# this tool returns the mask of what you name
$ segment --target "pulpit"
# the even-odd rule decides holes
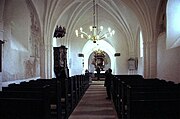
[[[69,77],[69,71],[67,65],[67,48],[65,46],[61,45],[60,47],[56,47],[52,48],[54,49],[54,72],[56,76],[57,79],[64,79]]]
[[[62,106],[60,102],[61,102],[61,98],[68,98],[66,97],[67,95],[66,96],[67,88],[67,78],[69,77],[69,73],[68,73],[69,71],[67,65],[67,48],[65,46],[61,45],[60,47],[55,47],[53,48],[54,52],[54,71],[56,78],[57,84],[56,89],[57,87],[56,91],[57,95],[56,99],[57,97],[57,118],[60,119],[62,116],[62,110],[61,106]]]

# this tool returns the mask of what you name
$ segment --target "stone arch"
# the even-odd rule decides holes
[[[87,41],[82,50],[82,52],[84,55],[84,67],[83,71],[84,73],[87,68],[88,70],[88,60],[91,54],[91,52],[92,54],[94,50],[98,48],[106,52],[110,58],[111,65],[111,69],[112,69],[114,73],[115,71],[115,64],[116,60],[114,56],[115,52],[115,50],[112,46],[112,45],[108,43],[108,42],[104,40],[101,40],[96,43],[96,44],[91,41]],[[100,45],[97,45],[98,44]]]

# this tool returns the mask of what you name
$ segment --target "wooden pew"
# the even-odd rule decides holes
[[[44,87],[43,90],[43,91],[36,92],[32,91],[27,92],[25,91],[18,91],[0,92],[0,114],[2,119],[50,119],[50,100],[48,90],[49,90],[48,87]]]
[[[57,80],[56,78],[50,79],[38,79],[35,81],[23,82],[19,84],[10,84],[9,87],[3,87],[3,91],[8,92],[8,91],[10,92],[14,91],[19,92],[25,91],[26,92],[33,92],[40,91],[42,86],[47,85],[49,85],[49,93],[48,95],[50,99],[50,106],[51,118],[66,119],[67,119],[76,106],[77,104],[80,100],[82,96],[85,92],[87,89],[89,85],[89,80],[83,75],[77,75],[79,76],[74,76],[64,80]],[[15,97],[13,98],[18,98],[16,97]]]
[[[8,86],[10,87],[3,87],[3,92],[12,91],[20,92],[23,91],[27,92],[27,93],[31,91],[32,92],[36,92],[41,90],[43,86],[48,85],[49,85],[49,94],[48,94],[50,98],[50,105],[49,105],[51,108],[51,117],[55,117],[59,116],[60,119],[62,116],[61,111],[62,113],[61,108],[62,108],[60,104],[60,101],[61,93],[57,93],[57,90],[62,90],[58,88],[61,88],[60,83],[57,82],[57,80],[41,79],[37,79],[36,81],[32,81],[21,84],[12,84]]]
[[[125,110],[123,105],[125,104],[123,104],[124,92],[125,92],[124,87],[126,85],[124,81],[128,82],[127,81],[141,80],[144,78],[140,75],[114,75],[113,80],[112,84],[113,83],[112,95],[114,104],[115,107],[119,118],[123,118],[124,112],[125,114],[124,110]]]
[[[172,119],[178,119],[180,116],[180,92],[179,90],[180,88],[175,88],[178,90],[171,89],[169,86],[169,90],[165,89],[166,90],[158,90],[158,88],[155,92],[154,88],[151,92],[148,88],[148,90],[144,90],[138,91],[134,88],[130,87],[128,87],[127,100],[127,110],[126,108],[127,115],[127,119]]]
[[[171,105],[170,104],[174,105],[174,103],[176,104],[175,108],[179,107],[178,103],[179,99],[180,98],[175,96],[175,94],[180,95],[179,94],[177,91],[177,89],[180,93],[179,88],[175,87],[177,86],[174,87],[174,83],[168,82],[164,81],[166,80],[152,79],[144,79],[140,77],[138,76],[134,76],[137,78],[133,78],[131,75],[129,79],[128,76],[124,76],[117,75],[113,80],[113,101],[119,118],[126,119],[136,119],[140,118],[141,119],[145,118],[145,117],[135,117],[131,116],[135,114],[138,109],[142,111],[143,111],[143,109],[139,109],[138,106],[136,105],[135,105],[137,102],[133,103],[131,100],[134,99],[136,97],[134,97],[131,99],[129,95],[130,95],[128,87],[130,86],[133,87],[132,91],[138,93],[146,95],[145,97],[151,97],[151,98],[146,101],[145,98],[141,100],[140,98],[138,104],[140,105],[142,101],[147,102],[149,103],[146,104],[150,104],[149,102],[151,102],[154,100],[156,104],[158,101],[156,100],[161,100],[159,104],[160,105],[158,109],[162,111],[158,111],[160,112],[169,112],[166,116],[173,114],[175,119],[176,118],[177,118],[179,112],[175,111],[174,112],[166,110],[163,111],[164,108],[163,107],[164,103],[162,103],[166,101],[167,105]],[[164,97],[162,96],[165,92],[167,94],[169,90],[177,92],[175,93],[174,95],[172,91],[169,95],[172,94],[171,98]],[[150,91],[152,95],[156,93],[157,93],[157,90],[160,94],[155,98],[157,98],[155,101],[150,94]],[[146,119],[153,119],[155,118],[149,116],[149,118],[146,116]],[[141,95],[137,95],[137,97],[141,98]],[[159,115],[161,116],[158,118],[162,119],[160,117],[163,117],[163,115]],[[144,106],[146,103],[142,103]],[[148,110],[147,112],[152,112]],[[135,79],[138,78],[139,77],[139,79]],[[151,114],[153,113],[148,113]]]
[[[77,81],[75,76],[72,76],[74,77],[70,77],[72,78],[73,86],[73,107],[77,107],[76,106],[78,102],[78,94]]]
[[[67,93],[68,97],[67,95],[68,100],[67,98],[68,102],[68,118],[72,112],[73,111],[75,107],[74,102],[75,104],[75,100],[73,92],[73,80],[70,76],[68,79],[68,88],[67,86],[68,93],[67,91],[68,95]]]

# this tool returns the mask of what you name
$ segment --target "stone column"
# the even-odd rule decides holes
[[[149,43],[150,49],[150,59],[149,57],[150,61],[150,68],[149,66],[150,70],[150,77],[152,78],[156,78],[157,74],[157,45],[156,41],[152,41]]]
[[[143,53],[144,59],[144,78],[147,78],[148,76],[148,43],[146,42],[143,43],[143,47],[144,55]]]
[[[46,77],[45,73],[46,75],[45,70],[45,65],[46,67],[45,63],[46,65],[45,60],[45,47],[43,43],[41,41],[40,50],[40,77],[42,78],[46,78]],[[43,39],[43,38],[42,37],[42,39]]]
[[[155,41],[149,41],[145,43],[144,44],[144,77],[147,78],[155,78],[157,73],[157,45]]]
[[[51,71],[52,67],[51,69],[52,65],[52,47],[49,42],[50,39],[47,39],[48,36],[46,34],[43,38],[45,42],[43,43],[41,43],[41,49],[40,53],[41,51],[40,58],[41,56],[40,63],[40,72],[41,78],[52,78],[51,75],[52,77],[51,73],[52,75],[52,69]]]

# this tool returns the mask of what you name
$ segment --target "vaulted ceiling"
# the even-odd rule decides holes
[[[127,43],[129,47],[133,48],[139,34],[138,35],[140,28],[143,32],[143,35],[150,38],[144,38],[148,40],[152,40],[153,35],[158,23],[160,14],[159,15],[160,8],[159,6],[161,5],[163,0],[96,0],[98,7],[98,22],[99,26],[102,25],[106,28],[110,27],[116,31],[117,37],[121,35],[126,39],[127,39]],[[54,29],[55,29],[56,25],[61,25],[66,27],[67,33],[64,39],[68,42],[73,39],[74,39],[75,35],[74,30],[83,27],[85,31],[88,31],[89,26],[93,24],[93,0],[48,0],[44,1],[44,0],[39,1],[35,0],[31,0],[34,4],[39,16],[41,20],[41,26],[43,26],[44,34],[52,37]],[[41,12],[44,10],[46,12]]]

